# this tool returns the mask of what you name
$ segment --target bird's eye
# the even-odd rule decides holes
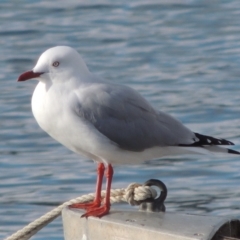
[[[58,67],[60,63],[58,61],[54,61],[56,62],[53,62],[52,66],[54,67]]]

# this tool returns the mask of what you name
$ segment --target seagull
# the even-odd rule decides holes
[[[165,156],[196,153],[219,152],[233,154],[240,154],[240,152],[230,149],[221,147],[221,145],[234,145],[232,142],[193,132],[172,116],[156,109],[143,97],[136,91],[130,87],[107,81],[91,73],[82,58],[76,50],[67,46],[56,46],[42,53],[33,69],[20,75],[18,81],[24,81],[36,78],[39,82],[34,91],[31,104],[33,114],[39,126],[53,138],[72,151],[82,155],[97,162],[97,177],[95,199],[89,203],[74,204],[69,207],[87,210],[81,217],[102,217],[110,212],[110,193],[113,174],[113,164],[137,164],[147,160],[158,159]],[[104,203],[102,203],[101,192],[104,173],[106,178],[106,195]]]

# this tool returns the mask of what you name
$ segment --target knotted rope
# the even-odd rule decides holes
[[[30,238],[34,235],[45,226],[51,222],[61,214],[62,209],[68,206],[77,203],[91,202],[94,198],[95,194],[91,193],[92,194],[84,195],[66,202],[47,213],[26,226],[12,235],[6,238],[5,240],[26,240]],[[152,198],[154,199],[157,195],[157,191],[149,186],[144,186],[140,184],[136,183],[132,183],[125,189],[111,189],[111,195],[110,199],[112,204],[114,203],[127,202],[131,205],[140,205],[144,200]],[[101,193],[102,198],[105,198],[106,191],[104,189]]]

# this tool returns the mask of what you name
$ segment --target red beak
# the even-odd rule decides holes
[[[26,72],[22,74],[19,76],[17,81],[25,81],[30,79],[39,77],[41,74],[44,74],[42,73],[34,73],[33,71],[29,71],[27,72]]]

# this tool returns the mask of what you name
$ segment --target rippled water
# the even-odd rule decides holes
[[[95,165],[89,160],[83,160],[57,143],[45,134],[37,125],[31,113],[30,100],[36,81],[17,83],[16,79],[20,73],[33,67],[39,55],[48,48],[57,45],[68,45],[77,49],[86,61],[91,71],[107,79],[129,85],[137,90],[159,109],[166,111],[178,118],[194,131],[229,139],[236,143],[235,149],[240,150],[240,67],[240,5],[239,1],[160,1],[92,1],[88,3],[84,1],[29,1],[14,2],[0,1],[0,82],[1,86],[0,103],[1,118],[0,127],[0,237],[6,237],[60,203],[71,198],[94,190],[95,178]],[[168,158],[136,166],[119,166],[115,168],[114,188],[127,186],[130,182],[143,182],[151,178],[158,178],[165,182],[170,191],[166,203],[167,211],[191,213],[207,213],[213,215],[240,214],[240,208],[240,168],[239,157],[210,155],[184,158]],[[35,239],[62,239],[62,228],[60,218],[36,235]]]

